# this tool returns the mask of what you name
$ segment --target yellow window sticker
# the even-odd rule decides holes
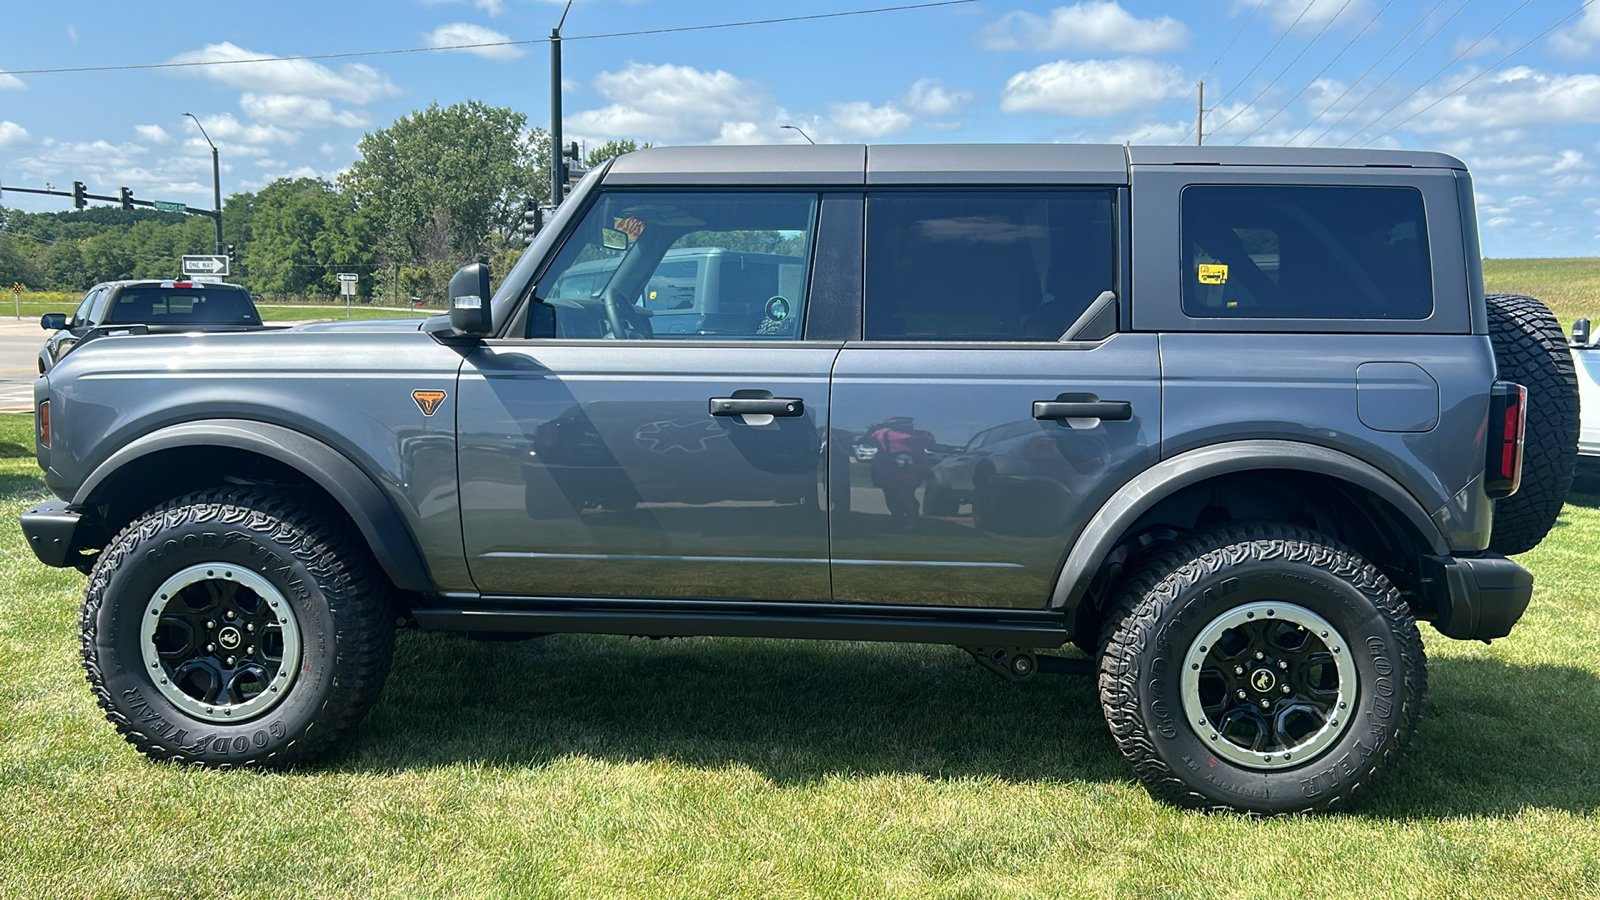
[[[645,223],[634,217],[627,217],[614,219],[614,228],[626,234],[630,241],[638,240],[645,228]]]
[[[1198,269],[1198,277],[1201,284],[1221,285],[1226,283],[1228,276],[1228,266],[1224,264],[1199,264]]]

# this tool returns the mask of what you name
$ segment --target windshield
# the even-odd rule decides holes
[[[107,312],[103,324],[192,325],[260,325],[261,319],[245,291],[235,289],[172,288],[151,286],[123,288]]]

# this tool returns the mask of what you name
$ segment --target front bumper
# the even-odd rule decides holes
[[[65,500],[55,499],[40,504],[25,512],[20,517],[22,530],[29,546],[41,562],[54,567],[66,567],[75,564],[74,539],[82,514],[69,510]]]
[[[1487,641],[1507,636],[1532,600],[1533,574],[1516,563],[1497,554],[1487,553],[1479,557],[1453,557],[1427,556],[1423,558],[1423,581],[1425,589],[1432,597],[1435,614],[1433,625],[1444,635],[1455,639]]]

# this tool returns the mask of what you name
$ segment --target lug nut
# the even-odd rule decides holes
[[[1287,669],[1288,665],[1287,661],[1279,660],[1277,666],[1281,669]]]
[[[231,657],[227,657],[226,662],[227,665],[232,666],[235,664],[235,657],[229,656]]]
[[[1244,667],[1235,665],[1234,670],[1236,675],[1244,675]]]
[[[217,646],[213,643],[211,643],[206,645],[206,652],[214,652]]]
[[[213,620],[207,620],[205,627],[208,629],[214,629],[216,626],[216,622]]]
[[[256,629],[253,623],[250,624],[247,624],[247,631],[253,632]]]
[[[1264,699],[1260,701],[1260,706],[1265,709],[1270,707],[1270,702]]]
[[[1241,689],[1236,692],[1236,696],[1240,699],[1246,699],[1247,695],[1244,690]]]
[[[1258,660],[1264,659],[1264,652],[1258,650],[1255,654],[1255,658]]]
[[[1288,695],[1291,691],[1290,685],[1282,685],[1281,692]]]

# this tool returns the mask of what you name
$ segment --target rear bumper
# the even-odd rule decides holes
[[[29,546],[41,562],[54,567],[65,567],[73,564],[73,542],[81,517],[80,513],[69,511],[66,501],[55,499],[40,504],[23,513],[20,518],[22,530]]]
[[[1436,615],[1433,624],[1445,636],[1457,639],[1486,641],[1507,636],[1525,611],[1531,599],[1533,584],[1533,574],[1516,563],[1497,554],[1487,553],[1477,558],[1424,556],[1424,586],[1432,597]]]

